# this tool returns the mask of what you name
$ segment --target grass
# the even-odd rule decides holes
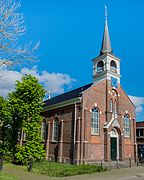
[[[58,163],[51,162],[45,161],[41,161],[43,162],[35,163],[33,166],[33,172],[40,174],[46,175],[52,177],[61,177],[77,175],[84,174],[91,174],[97,172],[102,172],[106,170],[106,169],[99,166],[93,165],[74,165]]]
[[[15,176],[13,176],[3,172],[0,172],[0,180],[17,180],[19,179]]]
[[[11,168],[11,167],[15,169],[19,168],[20,169],[26,171],[27,171],[27,166],[23,165],[18,165],[8,162],[4,162],[4,167],[6,167]]]

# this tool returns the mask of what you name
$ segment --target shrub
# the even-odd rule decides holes
[[[44,174],[48,176],[59,177],[69,176],[84,174],[90,174],[92,173],[105,171],[106,169],[99,166],[92,164],[94,165],[74,165],[58,163],[51,162],[45,161],[40,161],[42,162],[35,163],[33,167],[33,171],[39,174]]]

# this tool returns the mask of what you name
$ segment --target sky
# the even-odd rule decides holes
[[[23,13],[25,18],[25,22],[27,29],[26,34],[21,39],[21,43],[27,42],[32,40],[35,43],[40,40],[39,57],[39,62],[35,62],[30,66],[23,67],[19,70],[4,71],[3,74],[5,74],[4,79],[0,83],[0,95],[6,96],[7,93],[14,88],[15,80],[20,79],[23,74],[28,73],[34,74],[49,92],[50,90],[53,96],[65,92],[86,84],[92,82],[92,64],[91,60],[99,55],[102,39],[104,27],[104,5],[107,5],[108,9],[108,21],[111,43],[114,54],[121,59],[121,85],[125,91],[130,96],[136,107],[137,120],[140,121],[144,120],[144,42],[144,0],[123,0],[119,1],[113,0],[21,0],[21,8],[19,11]]]

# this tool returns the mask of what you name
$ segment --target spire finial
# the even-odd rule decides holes
[[[107,19],[108,15],[107,11],[107,7],[105,4],[104,8],[105,6],[105,24],[103,37],[101,49],[100,54],[108,53],[112,53],[112,50],[110,40],[108,28],[108,24]]]
[[[105,4],[104,8],[105,6],[105,23],[107,24],[108,13],[107,10],[107,6]]]

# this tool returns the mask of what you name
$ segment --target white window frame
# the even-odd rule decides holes
[[[115,100],[113,107],[114,113],[117,113],[117,102]]]
[[[100,124],[98,123],[100,123],[99,118],[100,120],[100,116],[99,109],[96,107],[92,109],[91,120],[91,134],[94,135],[99,135],[99,128]]]
[[[52,140],[53,141],[57,142],[59,138],[59,123],[58,118],[55,118],[53,122],[53,127]]]
[[[136,131],[136,136],[138,134],[137,138],[138,136],[138,138],[143,137],[144,137],[144,129],[142,128],[137,128]],[[142,134],[141,136],[141,132],[142,130]],[[137,134],[137,132],[138,132],[138,133]]]
[[[124,118],[124,136],[126,137],[130,137],[130,122],[129,115],[125,115]]]
[[[47,126],[47,123],[44,121],[43,120],[41,127],[41,134],[42,140],[45,140],[46,138],[47,128],[46,130]]]
[[[111,98],[110,103],[110,112],[113,112],[113,100]]]

